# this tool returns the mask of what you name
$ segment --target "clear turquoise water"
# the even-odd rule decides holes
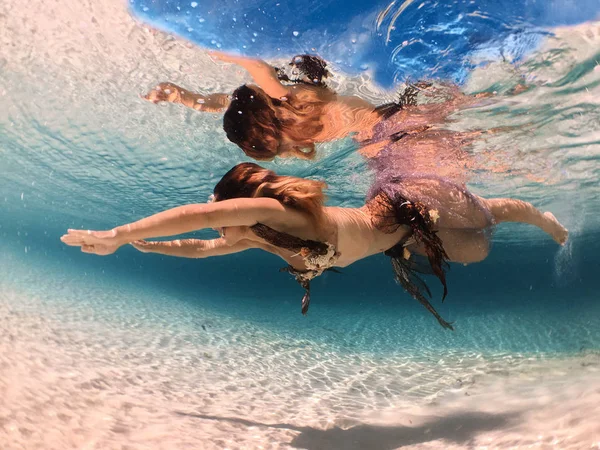
[[[589,447],[600,439],[591,419],[599,416],[600,303],[595,283],[598,273],[600,122],[598,55],[600,31],[596,22],[566,32],[556,29],[518,64],[496,60],[472,69],[464,80],[465,91],[488,89],[502,93],[524,78],[535,86],[529,92],[456,115],[456,129],[521,124],[520,130],[491,137],[472,150],[483,162],[509,164],[510,171],[476,173],[471,188],[487,196],[518,196],[554,213],[571,231],[571,242],[561,250],[534,229],[509,225],[499,228],[491,256],[482,264],[452,267],[449,276],[450,295],[438,311],[455,322],[456,333],[446,332],[393,282],[388,260],[377,256],[315,281],[310,315],[302,317],[299,310],[300,289],[288,276],[278,273],[281,261],[255,251],[211,260],[185,261],[124,250],[111,257],[95,258],[63,246],[57,238],[69,227],[106,228],[182,203],[204,201],[221,175],[242,157],[239,151],[224,140],[219,117],[197,114],[172,105],[162,107],[145,103],[136,96],[163,79],[213,91],[230,90],[244,81],[243,73],[210,63],[201,50],[136,24],[120,3],[64,5],[60,1],[44,4],[44,17],[8,3],[0,31],[0,77],[0,439],[11,448],[259,448],[394,448],[406,445],[421,448],[538,446]],[[370,182],[350,141],[323,146],[317,162],[278,161],[270,166],[279,171],[304,176],[328,176],[331,204],[359,205]],[[333,81],[338,89],[378,100],[392,97],[363,74],[348,75],[338,71]]]

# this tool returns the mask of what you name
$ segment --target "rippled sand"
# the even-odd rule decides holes
[[[600,354],[592,352],[569,357],[553,357],[428,350],[387,355],[346,349],[277,333],[250,322],[223,315],[141,285],[116,283],[109,288],[90,277],[84,280],[41,277],[36,285],[21,289],[8,279],[0,281],[0,439],[2,449],[42,449],[101,448],[114,449],[233,448],[386,449],[400,448],[589,448],[600,447]]]

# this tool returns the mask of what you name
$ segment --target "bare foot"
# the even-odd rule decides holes
[[[555,217],[551,212],[545,212],[544,215],[548,220],[545,227],[545,231],[549,233],[557,243],[561,245],[565,244],[568,238],[568,231]]]

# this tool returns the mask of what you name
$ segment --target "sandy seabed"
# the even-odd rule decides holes
[[[2,282],[0,292],[0,439],[2,449],[117,449],[246,448],[373,449],[415,448],[600,448],[600,354],[593,351],[573,356],[490,354],[449,351],[421,355],[396,353],[388,356],[366,352],[341,350],[335,346],[282,336],[275,332],[140,287],[114,285],[102,288],[91,282],[74,282],[66,288],[61,280],[41,282],[36,296]]]

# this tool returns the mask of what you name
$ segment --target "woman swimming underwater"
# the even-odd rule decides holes
[[[492,227],[501,222],[520,222],[536,226],[548,234],[560,245],[566,242],[569,233],[550,212],[543,213],[528,203],[513,199],[485,199],[468,192],[464,187],[439,177],[403,175],[379,178],[368,194],[366,204],[359,208],[324,207],[324,183],[307,179],[278,175],[253,163],[241,163],[232,168],[215,186],[211,202],[177,207],[107,231],[71,230],[60,239],[67,245],[80,247],[83,252],[104,255],[111,254],[123,245],[130,244],[140,251],[190,258],[202,258],[239,252],[252,248],[258,248],[279,256],[289,263],[287,269],[305,289],[301,310],[304,315],[309,308],[311,279],[334,267],[345,267],[359,260],[381,252],[390,257],[396,278],[409,293],[429,310],[443,327],[453,329],[436,311],[425,296],[432,296],[417,272],[434,274],[443,284],[445,297],[447,293],[445,271],[448,262],[471,263],[487,258]],[[144,239],[176,235],[209,228],[218,229],[222,237],[211,240],[185,239],[171,241],[151,242]]]
[[[433,145],[434,151],[424,151],[430,154],[417,164],[429,162],[434,154],[458,154],[462,147],[482,132],[464,133],[437,129],[436,125],[444,123],[449,115],[458,109],[474,104],[479,98],[463,95],[455,86],[436,90],[426,83],[417,83],[408,87],[397,102],[376,106],[356,96],[342,96],[327,87],[323,80],[329,76],[326,62],[316,56],[300,55],[293,58],[290,64],[298,77],[293,79],[282,75],[282,71],[261,60],[215,52],[209,52],[214,59],[240,65],[251,75],[255,84],[242,85],[231,94],[216,94],[204,95],[193,93],[169,82],[161,83],[143,97],[154,103],[164,101],[182,104],[199,111],[217,112],[225,110],[223,126],[229,140],[239,146],[245,154],[257,160],[270,160],[277,157],[315,158],[315,144],[337,140],[351,135],[364,149],[365,156],[373,157],[386,146],[395,145],[400,135],[409,136],[425,133],[424,137],[432,142],[443,142],[443,145]],[[416,98],[420,91],[425,95],[443,97],[444,101],[417,105]],[[373,142],[374,132],[377,139]]]

